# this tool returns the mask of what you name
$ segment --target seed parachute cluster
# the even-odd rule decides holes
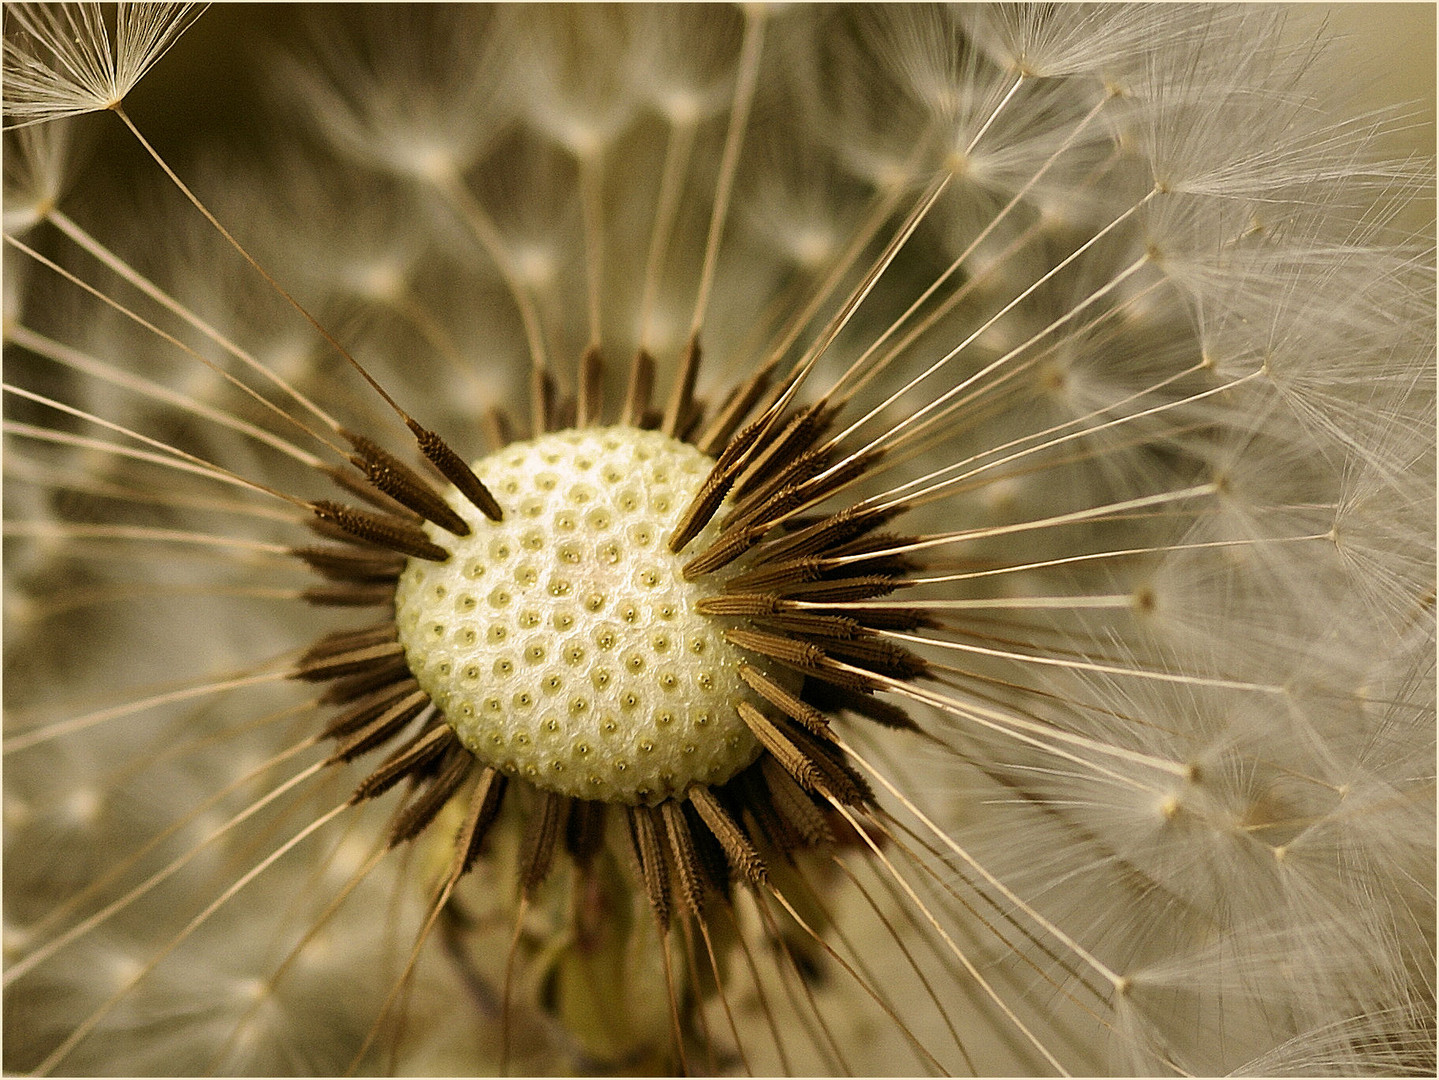
[[[1379,161],[1374,141],[1401,113],[1343,118],[1319,45],[1293,46],[1282,9],[1181,6],[363,5],[319,10],[15,4],[5,7],[5,1068],[31,1074],[1434,1074],[1434,239],[1397,224],[1433,195],[1431,163]],[[220,87],[252,124],[175,140],[152,87],[178,94],[265,18],[284,32],[254,59],[265,88]]]

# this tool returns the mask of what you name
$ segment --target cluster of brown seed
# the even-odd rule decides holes
[[[696,784],[655,806],[626,805],[628,845],[651,908],[662,927],[669,924],[675,890],[688,914],[702,919],[707,895],[726,896],[735,875],[757,888],[767,884],[766,859],[835,840],[841,806],[864,807],[874,795],[831,737],[829,714],[846,709],[892,727],[910,724],[904,711],[871,695],[924,672],[916,654],[873,635],[876,629],[915,628],[925,617],[899,606],[865,608],[861,617],[824,611],[824,605],[881,597],[901,585],[911,562],[897,551],[908,538],[876,532],[896,511],[847,507],[831,514],[815,509],[849,485],[870,462],[856,458],[832,469],[838,451],[823,444],[839,408],[826,402],[794,407],[801,375],[772,386],[772,372],[764,368],[736,387],[712,415],[692,396],[700,350],[692,344],[666,410],[648,407],[654,362],[641,351],[632,366],[621,422],[683,439],[719,457],[668,541],[676,556],[724,511],[708,543],[682,564],[685,579],[710,579],[717,587],[698,605],[749,658],[738,672],[767,710],[743,699],[732,705],[764,751],[755,763],[719,785]],[[411,732],[358,786],[353,801],[369,800],[406,780],[411,790],[389,827],[392,846],[416,837],[476,775],[454,854],[451,882],[471,867],[497,814],[509,778],[468,751],[408,668],[393,616],[377,625],[328,635],[302,656],[296,677],[328,684],[318,700],[338,708],[322,735],[337,742],[331,761],[344,763]],[[292,552],[331,583],[308,594],[318,604],[394,606],[397,582],[408,558],[442,562],[450,556],[422,527],[425,520],[460,537],[471,531],[430,482],[365,437],[350,435],[353,462],[369,483],[335,477],[374,506],[374,511],[317,501],[313,529],[338,544],[297,548]],[[519,865],[520,890],[528,897],[544,881],[561,847],[583,870],[604,841],[607,802],[572,798],[542,788],[530,813]],[[590,349],[580,367],[584,401],[558,401],[551,382],[539,387],[536,419],[550,426],[601,419],[599,351]],[[426,457],[492,520],[501,509],[479,480],[441,440],[412,422]],[[509,418],[498,418],[491,430],[515,430]]]

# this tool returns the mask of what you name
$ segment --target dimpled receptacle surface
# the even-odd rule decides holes
[[[760,747],[735,710],[739,701],[761,704],[737,673],[742,655],[723,638],[723,625],[695,608],[715,587],[682,579],[681,564],[713,536],[714,523],[679,557],[668,550],[667,539],[713,463],[691,446],[653,431],[615,427],[563,431],[512,445],[477,462],[473,468],[505,509],[502,523],[488,521],[455,491],[449,500],[474,531],[462,539],[428,525],[429,535],[452,553],[444,564],[411,559],[400,580],[397,597],[399,637],[413,674],[475,757],[537,786],[580,798],[630,804],[654,804],[697,783],[722,783],[755,759]]]

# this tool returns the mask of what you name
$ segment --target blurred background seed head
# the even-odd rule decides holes
[[[264,141],[269,113],[257,107],[268,59],[308,36],[316,18],[345,18],[343,9],[333,5],[228,3],[212,5],[186,35],[183,48],[177,49],[143,79],[127,99],[127,107],[163,151],[181,156],[201,142]],[[1386,154],[1431,154],[1435,148],[1436,50],[1436,5],[1428,3],[1354,3],[1288,5],[1288,35],[1293,42],[1305,42],[1321,32],[1329,39],[1319,63],[1332,72],[1337,96],[1355,113],[1404,103],[1405,123],[1381,134],[1378,149]],[[129,158],[134,153],[132,142],[109,130],[102,145],[106,152]],[[1413,228],[1425,224],[1421,206],[1410,212]]]

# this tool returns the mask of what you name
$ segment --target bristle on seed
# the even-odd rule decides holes
[[[828,717],[819,709],[787,691],[768,678],[752,665],[744,664],[739,669],[740,676],[757,692],[787,715],[817,736],[829,738]]]
[[[763,449],[748,462],[744,472],[736,487],[736,496],[743,499],[777,472],[784,469],[812,448],[813,444],[828,427],[837,413],[834,407],[824,403],[816,403],[801,410],[791,418],[782,432],[775,438],[766,442]]]
[[[339,678],[317,699],[321,705],[344,705],[353,703],[364,696],[380,689],[401,683],[412,677],[402,652],[382,663],[378,663],[370,669],[354,675]]]
[[[314,606],[345,607],[371,607],[392,603],[394,598],[394,585],[390,583],[373,583],[369,584],[347,584],[313,587],[302,591],[299,598]]]
[[[338,746],[331,756],[331,762],[347,762],[370,751],[397,734],[423,711],[431,703],[428,694],[418,689],[406,695],[353,734]]]
[[[574,800],[565,834],[565,850],[580,868],[587,868],[601,849],[605,840],[606,803],[589,800]]]
[[[488,766],[480,769],[480,776],[471,794],[466,824],[461,836],[465,842],[465,848],[461,855],[461,872],[468,872],[481,852],[490,825],[497,815],[507,784],[507,776]]]
[[[746,702],[741,702],[736,706],[739,714],[766,750],[784,770],[805,792],[824,792],[824,775],[818,766],[798,749],[786,736],[779,726],[760,710]]]
[[[635,859],[639,865],[648,903],[660,927],[667,928],[670,920],[671,904],[669,881],[665,866],[663,848],[653,811],[648,806],[627,807],[628,832]]]
[[[499,522],[503,517],[503,510],[495,498],[459,455],[437,434],[424,428],[411,419],[406,421],[417,440],[420,450],[465,498],[490,520]]]
[[[296,677],[308,681],[324,681],[361,672],[376,666],[376,662],[385,662],[402,655],[402,648],[397,641],[357,648],[326,657],[318,658],[302,663],[296,671]]]
[[[664,414],[661,430],[672,437],[680,437],[692,418],[694,400],[693,395],[699,369],[701,350],[697,334],[692,334],[688,340]]]
[[[721,471],[717,466],[703,484],[686,509],[668,544],[669,550],[677,555],[696,536],[701,532],[713,517],[727,495],[734,478],[732,474]]]
[[[530,387],[532,434],[536,436],[556,430],[558,415],[558,386],[552,373],[542,368],[534,368],[531,372],[531,383]]]
[[[636,353],[631,365],[625,401],[619,422],[624,425],[642,427],[644,419],[649,409],[656,366],[654,358],[642,347]]]
[[[686,563],[682,568],[682,575],[687,580],[694,580],[721,568],[742,555],[759,541],[763,534],[759,529],[737,529],[723,535],[712,545]]]
[[[684,815],[682,804],[672,799],[661,804],[658,811],[669,845],[679,887],[680,896],[687,911],[696,918],[703,918],[705,907],[705,890],[703,873],[689,825]]]
[[[711,789],[701,784],[690,790],[688,799],[724,851],[731,866],[753,886],[762,886],[769,880],[766,864],[745,833],[725,809]]]
[[[404,567],[404,559],[392,553],[371,552],[350,547],[307,546],[290,549],[289,554],[301,560],[313,570],[331,580],[360,583],[372,583],[396,580]]]
[[[458,738],[450,727],[441,722],[417,735],[389,757],[360,783],[353,797],[356,802],[376,797],[389,789],[407,775],[414,772],[446,752],[451,747],[458,744]]]
[[[371,439],[344,429],[341,433],[356,451],[350,455],[351,462],[364,473],[371,484],[425,519],[458,536],[470,535],[470,527],[426,480]]]
[[[321,471],[342,490],[360,499],[388,515],[417,524],[424,520],[420,515],[373,484],[367,478],[355,475],[351,470],[336,467],[326,467]]]
[[[332,716],[321,733],[327,738],[341,738],[363,728],[396,703],[419,689],[419,685],[412,677],[373,689],[349,703],[349,707]]]
[[[579,367],[579,382],[580,388],[577,400],[576,427],[587,427],[599,423],[603,410],[603,391],[604,363],[600,348],[592,345],[586,349],[582,356]]]
[[[773,367],[767,364],[755,372],[731,393],[696,441],[696,446],[701,452],[711,456],[722,450],[726,454],[739,440],[731,438],[746,416],[751,412],[769,386],[772,375]],[[757,434],[761,423],[757,421],[751,425]],[[747,449],[753,437],[744,444],[740,451]]]
[[[389,844],[392,848],[417,836],[429,825],[459,789],[475,766],[475,758],[457,742],[447,747],[439,772],[417,797],[397,814],[390,828]]]
[[[336,525],[350,535],[396,552],[429,561],[442,562],[449,558],[449,551],[430,541],[424,532],[409,522],[396,517],[371,513],[328,500],[320,500],[310,504],[311,511],[321,520]]]
[[[571,798],[552,792],[542,790],[528,825],[522,847],[519,866],[519,879],[521,895],[531,899],[548,876],[569,815]]]
[[[834,844],[835,836],[825,812],[811,800],[773,757],[761,760],[761,774],[764,779],[771,808],[806,847]]]
[[[397,633],[392,622],[387,622],[350,630],[335,631],[319,639],[306,650],[301,659],[301,666],[325,658],[366,646],[386,642],[397,641]]]

